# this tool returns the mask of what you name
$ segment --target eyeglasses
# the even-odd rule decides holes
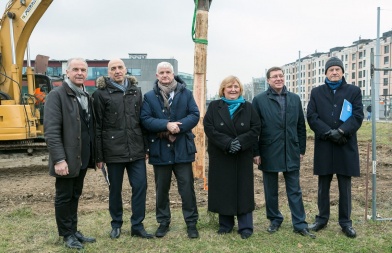
[[[284,75],[282,74],[278,75],[276,75],[269,77],[272,79],[284,78]]]

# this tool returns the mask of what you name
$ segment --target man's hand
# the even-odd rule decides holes
[[[343,145],[347,143],[347,139],[345,137],[341,132],[336,129],[332,129],[331,132],[331,133],[328,138],[333,142],[339,144],[339,145]]]
[[[257,165],[260,165],[261,163],[261,157],[259,156],[255,156],[253,159],[253,163]]]
[[[59,163],[56,163],[54,166],[55,172],[57,175],[64,176],[69,174],[68,165],[66,161],[65,160]]]
[[[183,123],[179,122],[168,122],[167,127],[167,129],[171,134],[175,134],[180,132],[179,124],[180,125]]]
[[[320,139],[325,141],[328,140],[332,130],[330,130],[320,136]]]

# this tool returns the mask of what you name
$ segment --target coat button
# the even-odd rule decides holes
[[[170,144],[167,144],[167,147],[170,147]]]
[[[337,107],[336,103],[335,105],[334,103],[334,107]]]
[[[241,126],[244,126],[244,123],[241,123]]]
[[[222,126],[225,124],[222,122],[219,124]]]
[[[114,139],[114,136],[111,136],[111,139]]]
[[[154,142],[154,140],[154,139],[150,141],[153,142]]]

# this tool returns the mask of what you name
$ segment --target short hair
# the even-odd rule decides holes
[[[88,65],[85,59],[80,57],[76,57],[68,59],[66,67],[67,70],[70,70],[70,66],[71,62],[75,60],[79,61],[83,61],[86,65],[88,68]]]
[[[174,73],[174,69],[171,63],[167,62],[160,62],[157,66],[156,73],[158,73],[159,69],[162,68],[170,68],[172,72],[173,73]]]
[[[267,79],[271,78],[270,77],[270,73],[273,71],[279,71],[279,70],[283,72],[283,69],[281,67],[273,66],[275,67],[271,67],[271,68],[267,70],[267,74],[265,75],[267,75]]]
[[[237,82],[239,84],[240,88],[240,96],[244,95],[243,94],[244,89],[242,84],[238,77],[231,75],[222,80],[222,81],[220,85],[219,91],[219,95],[220,97],[224,97],[224,89],[235,82]]]

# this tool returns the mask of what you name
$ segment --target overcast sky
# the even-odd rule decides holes
[[[209,14],[207,61],[207,87],[209,95],[216,93],[222,79],[229,75],[237,75],[244,84],[250,82],[252,78],[265,76],[265,70],[272,66],[280,66],[297,60],[300,50],[303,57],[314,52],[327,52],[331,48],[338,46],[349,46],[360,37],[364,39],[375,39],[377,35],[377,7],[381,7],[380,34],[392,29],[392,0],[331,0],[327,1],[311,0],[281,0],[273,1],[251,0],[213,0]],[[149,58],[174,58],[178,60],[179,71],[193,74],[194,56],[194,45],[191,35],[194,1],[188,0],[54,0],[34,30],[30,39],[30,50],[32,59],[37,54],[49,55],[51,59],[66,59],[76,56],[92,59],[128,58],[128,53],[147,53]],[[2,1],[3,10],[7,1]]]

